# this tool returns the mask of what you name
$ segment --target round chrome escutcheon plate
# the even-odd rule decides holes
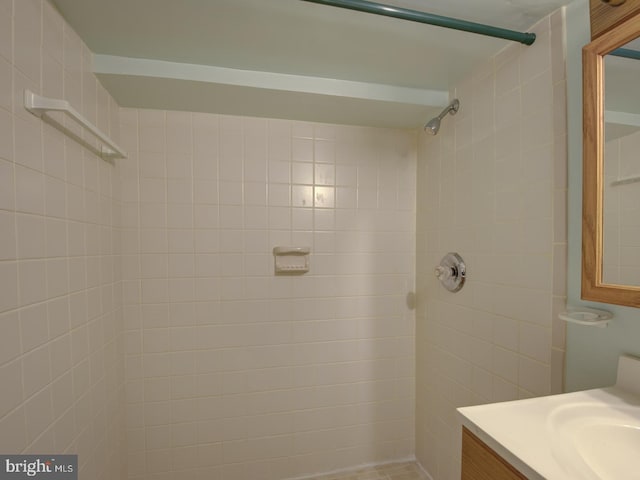
[[[446,289],[452,292],[457,292],[463,287],[466,277],[466,266],[462,258],[456,253],[450,252],[442,258],[441,262],[435,269],[435,275]]]

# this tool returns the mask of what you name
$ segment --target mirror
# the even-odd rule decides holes
[[[640,76],[640,15],[636,15],[583,48],[583,157],[583,213],[582,298],[586,300],[640,307],[640,96],[637,92]]]
[[[602,271],[603,283],[612,284],[640,286],[640,96],[636,92],[640,82],[640,39],[636,39],[611,53],[606,55],[604,61],[604,141],[603,224]]]

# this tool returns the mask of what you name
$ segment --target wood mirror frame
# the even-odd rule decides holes
[[[582,299],[636,307],[640,307],[640,286],[609,284],[603,283],[603,197],[604,175],[604,55],[640,36],[640,14],[637,14],[593,41],[583,48],[583,196],[582,233]]]

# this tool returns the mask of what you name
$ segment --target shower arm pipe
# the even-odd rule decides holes
[[[525,33],[449,17],[432,14],[425,12],[381,4],[365,0],[301,0],[307,2],[338,7],[353,10],[385,16],[421,23],[464,31],[519,42],[526,45],[531,45],[535,42],[536,36],[534,33]]]
[[[442,111],[436,118],[439,120],[441,120],[453,110],[452,116],[453,115],[458,112],[457,111],[457,107],[454,107],[454,103],[453,103],[449,105],[444,109]]]

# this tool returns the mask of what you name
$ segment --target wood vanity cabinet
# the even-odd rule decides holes
[[[463,426],[462,449],[462,480],[527,480],[527,478],[518,471],[493,450],[467,429]]]
[[[590,0],[590,13],[591,35],[592,40],[615,27],[640,12],[640,0],[627,0],[622,4],[618,6],[612,6],[600,0]]]

